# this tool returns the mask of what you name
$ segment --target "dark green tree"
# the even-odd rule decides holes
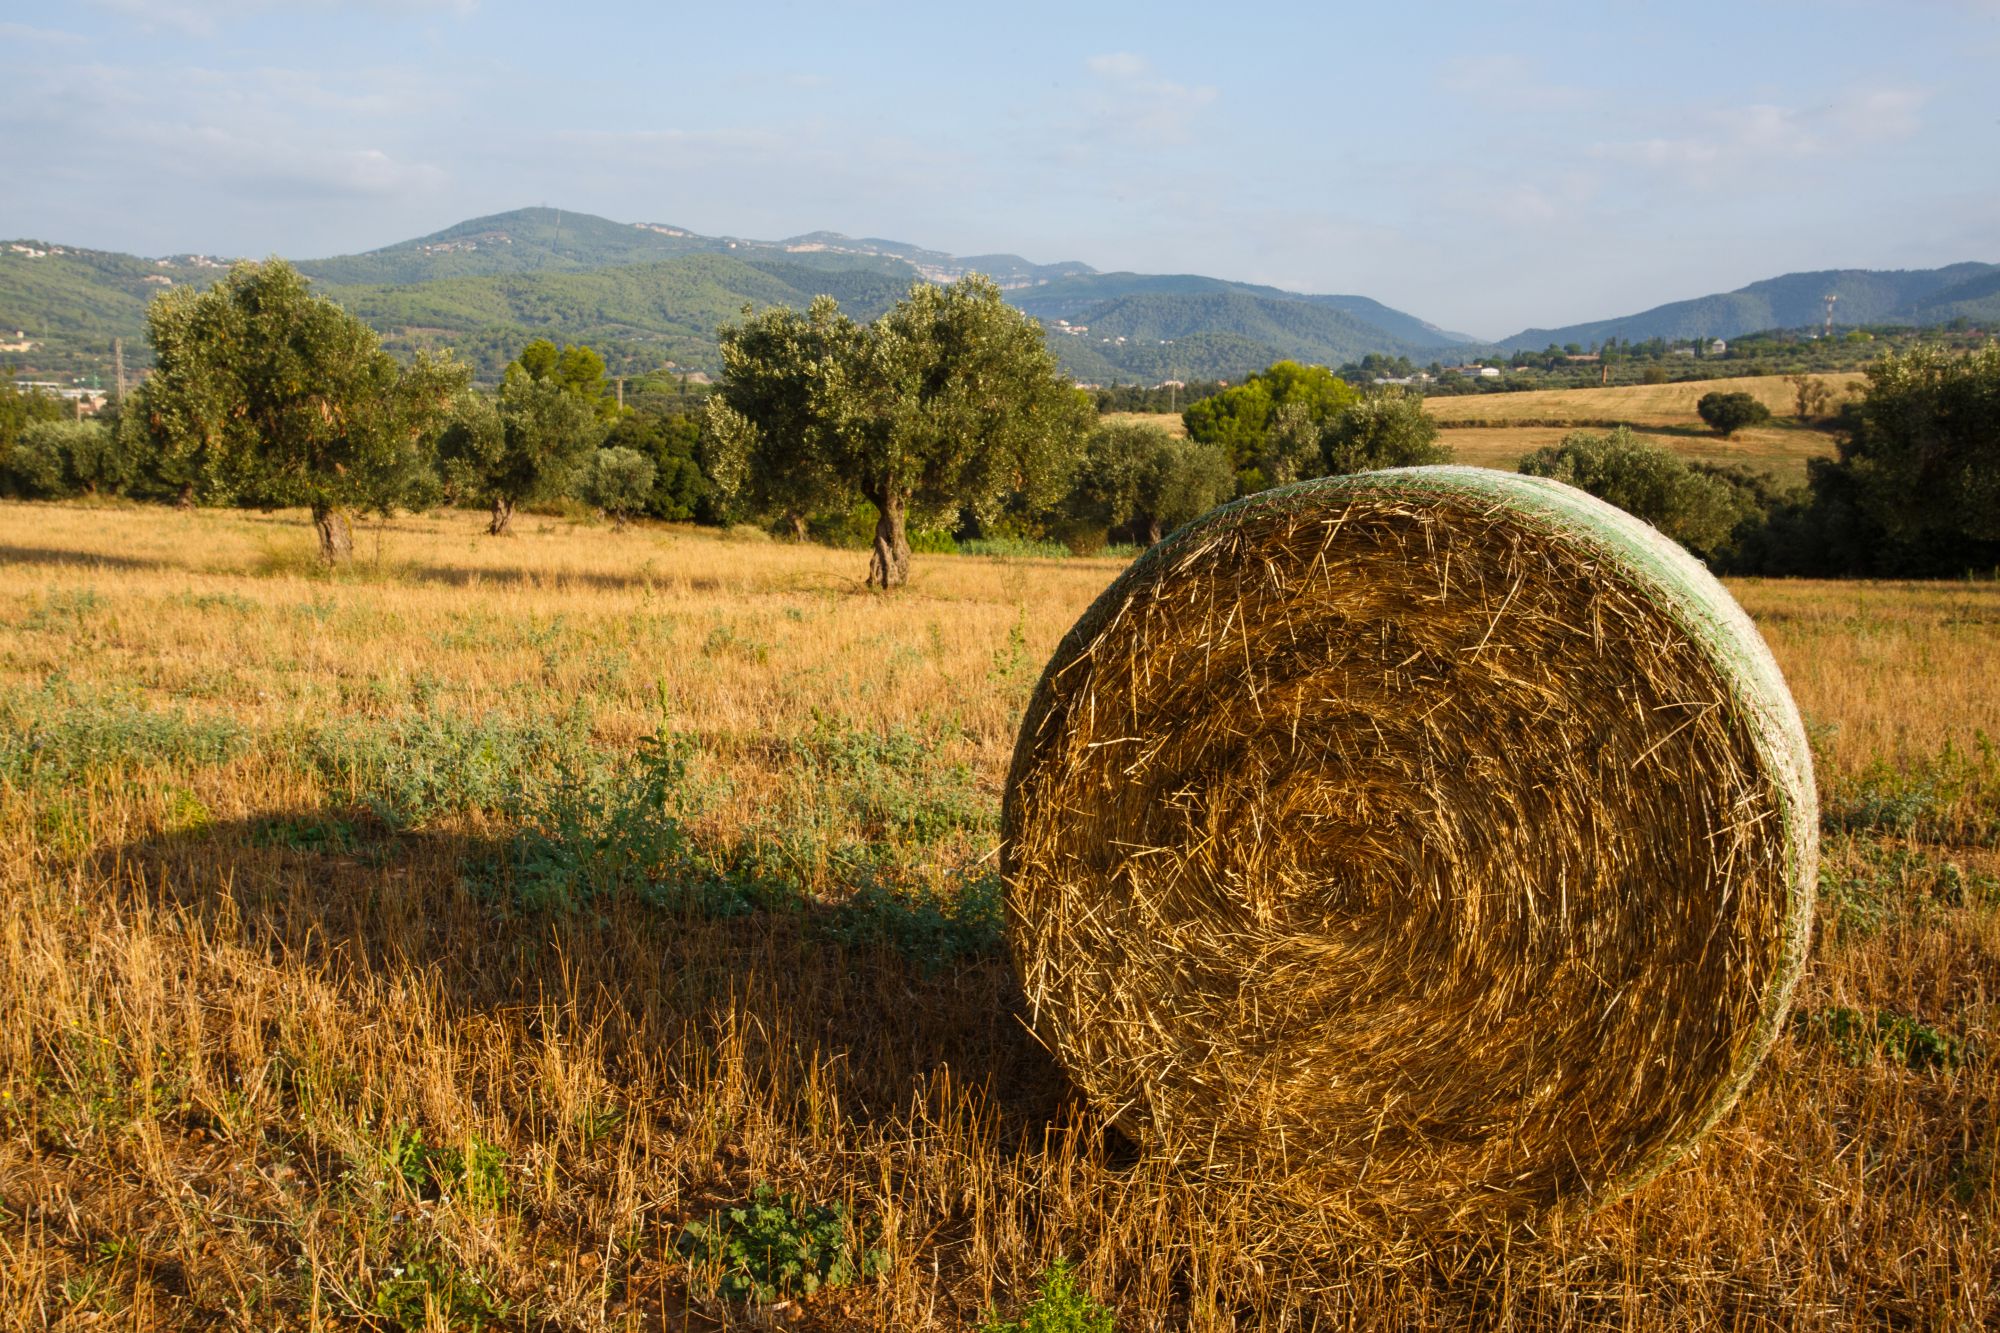
[[[1325,428],[1320,439],[1325,474],[1336,475],[1380,469],[1418,466],[1449,461],[1450,450],[1438,442],[1439,429],[1424,409],[1423,397],[1392,386],[1371,392],[1340,411]]]
[[[1182,416],[1191,439],[1222,448],[1239,474],[1241,489],[1252,490],[1274,483],[1258,466],[1259,459],[1277,457],[1268,436],[1281,410],[1294,405],[1303,413],[1303,421],[1319,428],[1360,398],[1357,391],[1324,367],[1280,360],[1242,383],[1192,404]]]
[[[1760,424],[1770,420],[1771,412],[1765,405],[1748,393],[1716,391],[1703,395],[1697,404],[1697,412],[1705,423],[1726,438],[1745,427]]]
[[[1909,572],[1954,574],[2000,562],[2000,343],[1990,343],[1965,356],[1926,346],[1886,357],[1869,369],[1866,394],[1849,416],[1849,430],[1837,463],[1815,470],[1815,491],[1845,498],[1902,553],[1892,563]]]
[[[147,439],[169,471],[195,469],[216,493],[275,505],[298,504],[310,510],[323,558],[331,564],[352,555],[351,513],[363,509],[386,513],[403,504],[430,474],[429,446],[470,378],[453,360],[422,354],[406,368],[383,351],[374,332],[331,301],[310,294],[307,280],[286,262],[238,263],[219,284],[203,292],[176,286],[155,297],[147,312],[155,363],[144,400]]]
[[[1728,547],[1740,523],[1749,515],[1745,496],[1714,471],[1697,471],[1668,450],[1637,437],[1622,425],[1605,434],[1573,431],[1558,444],[1539,449],[1521,461],[1518,470],[1524,474],[1551,478],[1577,487],[1641,518],[1703,559],[1712,559]]]
[[[701,431],[699,419],[684,414],[629,411],[613,425],[602,447],[632,449],[653,462],[656,480],[640,511],[652,517],[669,521],[685,521],[699,517],[709,509],[713,488],[700,465]]]

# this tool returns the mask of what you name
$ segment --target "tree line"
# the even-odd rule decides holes
[[[1285,361],[1187,404],[1182,438],[1146,421],[1099,420],[1099,403],[1060,373],[1038,327],[983,278],[914,286],[874,321],[855,321],[831,299],[743,314],[719,332],[725,375],[711,394],[691,393],[687,383],[635,381],[629,405],[593,349],[536,339],[520,349],[489,392],[447,351],[398,363],[363,324],[279,261],[240,265],[208,291],[171,287],[148,306],[155,372],[98,421],[68,421],[55,399],[0,392],[0,491],[13,496],[120,495],[179,503],[306,508],[327,561],[350,554],[354,514],[477,504],[499,536],[522,505],[583,501],[622,524],[634,515],[718,524],[754,521],[795,537],[863,529],[871,584],[892,589],[907,580],[912,548],[976,537],[1058,542],[1075,551],[1145,543],[1231,497],[1324,475],[1447,460],[1421,398],[1391,385],[1361,390],[1326,368]],[[1522,470],[1568,481],[1639,514],[1727,573],[1935,575],[2000,568],[2000,346],[1963,355],[1923,346],[1879,360],[1862,399],[1842,409],[1839,456],[1813,461],[1805,487],[1783,488],[1766,475],[1687,462],[1624,431],[1578,432],[1522,461]],[[1763,409],[1740,394],[1705,398],[1701,415],[1726,434]]]

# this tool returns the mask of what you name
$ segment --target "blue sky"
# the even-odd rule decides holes
[[[1481,337],[1611,315],[1809,267],[1917,267],[2000,255],[2000,0],[1740,0],[1736,3],[1547,3],[1342,7],[1026,3],[968,9],[898,4],[523,5],[494,0],[73,0],[62,6],[0,5],[0,233],[134,252],[320,256],[392,243],[478,215],[535,203],[716,233],[772,238],[818,229],[890,237],[963,254],[1002,251],[1152,272],[1198,272],[1312,291],[1361,293]]]

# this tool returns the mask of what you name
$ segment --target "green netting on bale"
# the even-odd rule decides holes
[[[1053,656],[1025,718],[1008,785],[1002,838],[1011,945],[1037,1031],[1095,1105],[1139,1141],[1197,1171],[1267,1182],[1322,1209],[1463,1221],[1599,1202],[1636,1186],[1697,1140],[1736,1099],[1779,1030],[1806,950],[1812,909],[1817,809],[1807,742],[1777,666],[1747,616],[1698,562],[1642,522],[1559,482],[1446,466],[1323,479],[1248,497],[1180,529],[1129,568],[1087,611]]]

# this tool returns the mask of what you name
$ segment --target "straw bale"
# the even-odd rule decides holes
[[[1592,1206],[1639,1185],[1695,1142],[1735,1100],[1778,1032],[1806,951],[1815,878],[1817,808],[1808,750],[1795,708],[1762,639],[1725,590],[1694,560],[1642,522],[1560,483],[1468,468],[1420,468],[1325,479],[1254,496],[1191,523],[1136,562],[1085,614],[1051,659],[1022,726],[1002,820],[1009,940],[1035,1030],[1102,1115],[1185,1170],[1273,1187],[1302,1206],[1391,1223],[1476,1225]]]

